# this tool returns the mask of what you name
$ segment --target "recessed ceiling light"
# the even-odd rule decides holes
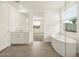
[[[21,8],[24,6],[20,5],[20,9]]]

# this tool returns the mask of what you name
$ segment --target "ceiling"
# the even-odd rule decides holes
[[[37,20],[44,20],[42,19],[37,19],[39,18],[43,18],[44,14],[43,11],[48,10],[58,10],[65,5],[65,2],[63,1],[16,1],[12,2],[8,2],[13,5],[18,9],[22,8],[28,10],[30,10],[34,12],[33,15],[34,19],[32,19],[36,21]],[[20,8],[20,6],[21,6],[21,7]]]
[[[22,8],[28,9],[34,11],[40,10],[53,9],[57,9],[63,7],[65,2],[63,1],[22,1],[16,2],[17,1],[13,2],[8,2],[11,3],[13,5],[17,8],[19,8],[19,5],[22,5],[24,7]]]

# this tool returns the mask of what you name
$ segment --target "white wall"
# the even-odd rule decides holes
[[[10,42],[9,33],[9,23],[8,25],[9,21],[9,8],[7,4],[1,4],[0,2],[0,51],[4,49],[9,46],[10,46]]]
[[[44,20],[44,41],[46,42],[50,42],[50,39],[48,37],[52,35],[55,35],[60,32],[60,16],[59,11],[55,10],[49,10],[45,12],[44,17],[45,15]],[[46,38],[47,38],[47,39],[46,40]]]
[[[10,28],[9,26],[10,30],[10,32],[20,31],[24,31],[29,32],[28,29],[29,28],[28,25],[28,14],[26,14],[18,12],[18,8],[17,10],[14,6],[10,5],[9,7],[10,15],[9,13],[10,17],[10,22],[9,20],[10,24]]]
[[[9,31],[11,32],[15,32],[16,30],[16,25],[15,27],[16,22],[14,21],[16,21],[15,17],[16,13],[16,9],[11,5],[9,5]]]
[[[34,41],[33,38],[33,20],[32,19],[33,15],[32,10],[29,14],[29,43],[32,43]]]

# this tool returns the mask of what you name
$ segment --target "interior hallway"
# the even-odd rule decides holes
[[[44,34],[42,34],[34,33],[33,38],[34,36],[34,41],[43,41],[44,39]]]
[[[56,52],[52,47],[50,43],[47,43],[39,41],[37,41],[33,42],[31,45],[19,46],[13,46],[9,47],[1,52],[0,55],[0,57],[59,57],[61,56],[57,53]]]

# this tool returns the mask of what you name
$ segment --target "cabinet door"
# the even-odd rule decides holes
[[[11,40],[12,44],[25,44],[25,39],[26,35],[25,37],[26,34],[23,32],[12,32],[11,35]]]
[[[9,14],[8,10],[9,12],[8,7],[7,5],[0,5],[0,51],[9,46],[10,44],[9,36],[8,27],[8,23],[9,21],[8,22],[9,18]]]

